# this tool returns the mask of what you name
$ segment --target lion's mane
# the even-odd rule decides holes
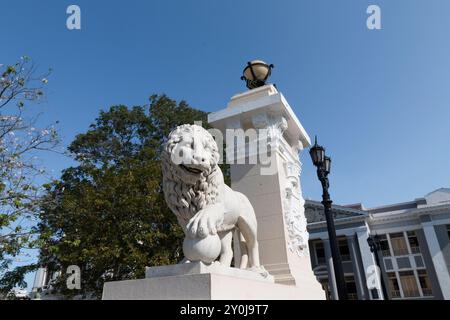
[[[179,221],[186,225],[189,220],[200,210],[208,205],[216,202],[218,194],[218,189],[221,183],[223,184],[223,175],[218,165],[219,155],[217,145],[210,133],[200,126],[186,124],[178,127],[171,132],[165,145],[162,156],[163,176],[163,189],[166,202],[170,208],[177,217]],[[194,135],[194,130],[201,132],[195,134],[195,138],[199,138],[204,139],[203,144],[211,150],[210,170],[204,172],[199,175],[199,179],[193,183],[186,183],[183,177],[186,173],[176,164],[172,162],[171,155],[178,143],[183,140],[184,135]]]

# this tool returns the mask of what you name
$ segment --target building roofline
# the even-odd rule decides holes
[[[450,188],[442,187],[440,188],[439,188],[426,194],[424,197],[427,197],[436,192],[443,190],[449,191],[450,193]]]
[[[401,210],[418,208],[419,205],[423,205],[427,204],[426,199],[424,198],[418,198],[413,201],[403,202],[380,206],[367,209],[366,210],[367,212],[372,213],[377,213],[395,211]]]
[[[395,220],[414,219],[420,217],[421,215],[450,212],[450,204],[444,204],[442,205],[433,206],[418,208],[413,208],[415,209],[400,212],[387,214],[387,215],[370,214],[370,221],[382,221]]]
[[[348,207],[345,206],[332,204],[332,210],[343,213],[347,213],[356,214],[360,216],[368,216],[368,212],[361,210]],[[305,200],[305,204],[308,204],[318,208],[323,208],[323,204],[321,202],[313,200]]]

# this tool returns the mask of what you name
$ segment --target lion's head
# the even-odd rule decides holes
[[[178,127],[170,133],[162,155],[163,169],[163,185],[166,201],[170,208],[177,216],[180,219],[187,223],[190,218],[207,204],[214,202],[217,196],[217,187],[223,177],[218,164],[220,157],[217,145],[214,139],[210,133],[200,126],[186,124]]]

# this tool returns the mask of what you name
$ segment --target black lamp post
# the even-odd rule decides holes
[[[378,235],[372,236],[370,234],[367,240],[369,246],[372,253],[374,253],[375,259],[377,266],[380,271],[380,277],[381,287],[383,294],[384,299],[388,301],[389,298],[384,281],[383,276],[381,273],[381,268],[380,263],[379,252],[381,249],[380,240]]]
[[[247,63],[247,65],[243,71],[243,75],[240,80],[246,80],[246,85],[248,89],[252,89],[263,86],[265,85],[268,78],[271,74],[271,69],[274,68],[273,64],[268,64],[263,61],[259,60],[254,60]]]
[[[330,243],[333,264],[339,300],[348,300],[347,292],[344,275],[341,256],[339,250],[333,216],[331,210],[331,206],[332,202],[328,191],[329,185],[328,175],[331,169],[331,159],[325,155],[325,149],[321,146],[317,144],[317,137],[316,137],[314,146],[310,150],[310,155],[313,163],[317,168],[317,174],[323,189],[322,202],[324,209]]]

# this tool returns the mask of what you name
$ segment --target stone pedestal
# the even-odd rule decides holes
[[[235,268],[225,267],[216,262],[208,265],[201,262],[194,262],[188,263],[166,266],[154,267],[146,267],[146,278],[155,278],[185,275],[200,274],[212,274],[221,275],[244,279],[274,283],[274,279],[272,275],[264,276],[252,271]]]
[[[246,195],[254,207],[257,219],[260,256],[262,265],[274,276],[277,283],[295,286],[304,292],[308,292],[311,297],[325,299],[325,294],[320,284],[313,274],[309,255],[307,225],[304,213],[304,200],[302,196],[300,182],[301,164],[298,153],[305,147],[310,146],[310,138],[284,97],[273,85],[267,85],[232,97],[226,109],[208,115],[208,120],[211,125],[222,132],[227,145],[227,162],[230,163],[232,188]]]
[[[246,299],[250,300],[269,299],[317,300],[325,298],[325,293],[313,273],[310,262],[304,205],[300,184],[301,165],[298,154],[305,147],[310,146],[310,139],[284,97],[271,84],[233,96],[226,109],[210,114],[208,118],[210,123],[225,135],[218,134],[216,141],[220,147],[223,136],[226,138],[228,163],[231,163],[232,188],[245,194],[249,199],[255,210],[257,221],[259,249],[261,263],[273,277],[264,277],[254,272],[212,264],[193,263],[150,268],[146,270],[146,279],[104,283],[103,300],[124,299],[198,299],[202,300],[221,299]],[[235,255],[235,265],[239,265],[240,253]],[[234,250],[238,252],[240,247],[235,245]]]
[[[187,264],[147,268],[146,273],[148,277],[144,279],[112,282],[105,283],[102,300],[304,300],[321,299],[321,297],[297,287],[278,284],[274,284],[271,278],[265,279],[250,271],[218,266],[207,266],[200,263]]]

